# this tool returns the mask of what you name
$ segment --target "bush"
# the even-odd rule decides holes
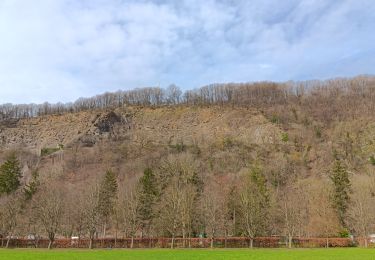
[[[280,121],[279,117],[275,115],[272,115],[271,120],[270,118],[271,123],[278,124]]]
[[[349,238],[350,236],[350,234],[348,230],[346,229],[344,229],[339,232],[339,237],[342,238]]]
[[[375,166],[375,158],[372,154],[369,158],[370,163]]]
[[[225,137],[223,140],[223,147],[226,148],[231,148],[234,144],[234,142],[231,137]]]
[[[56,152],[60,150],[60,148],[42,148],[41,151],[41,156],[47,156]]]
[[[170,144],[169,147],[179,153],[184,152],[186,150],[186,146],[182,141],[180,142],[179,142],[173,145],[174,144]]]
[[[289,137],[288,133],[282,133],[281,140],[284,142],[288,142],[289,141]]]
[[[317,138],[321,138],[322,136],[322,131],[320,127],[315,127],[315,133]]]
[[[326,247],[327,243],[327,238],[293,238],[293,243],[295,247],[306,248],[311,248]],[[351,247],[352,245],[352,240],[349,238],[328,238],[328,246],[331,247]]]

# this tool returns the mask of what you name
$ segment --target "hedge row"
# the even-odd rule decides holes
[[[172,243],[172,238],[134,238],[132,243],[132,238],[123,238],[119,239],[109,238],[104,239],[97,239],[93,240],[93,248],[131,248],[133,243],[133,248],[170,248]],[[212,242],[210,238],[192,238],[188,239],[178,238],[174,238],[174,248],[209,248],[211,245],[211,241],[215,248],[245,248],[250,246],[250,239],[242,237],[231,237],[229,238],[214,238]],[[349,247],[355,244],[350,238],[296,238],[292,240],[294,247],[308,248],[315,247],[326,247],[327,243],[329,247]],[[271,248],[286,247],[287,245],[286,239],[282,237],[256,237],[253,242],[253,247],[266,248]],[[49,243],[47,239],[30,240],[24,239],[12,239],[9,244],[9,247],[14,248],[47,248]],[[88,248],[89,246],[90,240],[86,239],[75,240],[69,239],[56,239],[53,243],[53,248]],[[2,245],[5,245],[7,241],[3,241]]]

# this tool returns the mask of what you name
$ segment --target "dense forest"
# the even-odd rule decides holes
[[[285,236],[291,248],[294,237],[366,237],[375,232],[375,82],[375,77],[362,76],[357,78],[319,81],[275,83],[267,82],[236,84],[215,84],[183,92],[175,84],[166,88],[146,88],[105,94],[89,98],[82,98],[73,103],[63,104],[21,105],[5,104],[0,106],[0,233],[3,246],[8,246],[12,238],[44,237],[49,239],[51,246],[56,238],[77,236],[92,241],[97,238],[120,237],[165,237],[174,238],[214,237],[246,237],[250,239],[250,248],[256,237]]]

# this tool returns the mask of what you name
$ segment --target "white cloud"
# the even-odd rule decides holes
[[[308,0],[296,1],[227,0],[139,1],[101,0],[37,0],[33,1],[13,0],[1,0],[0,5],[0,102],[40,102],[47,100],[52,102],[73,100],[80,96],[88,96],[107,91],[151,85],[175,83],[185,88],[192,88],[213,82],[228,81],[278,80],[350,76],[361,73],[374,73],[375,51],[372,46],[375,39],[373,32],[375,4],[372,0],[314,1]]]

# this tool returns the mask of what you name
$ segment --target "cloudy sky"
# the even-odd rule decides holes
[[[333,77],[375,73],[375,1],[370,0],[178,0],[131,1],[121,0],[0,0],[0,103],[11,102],[15,103],[71,101],[81,96],[90,96],[107,91],[147,86],[167,86],[173,82],[185,90],[216,82],[243,82],[265,80],[283,81],[288,80],[319,79]]]

